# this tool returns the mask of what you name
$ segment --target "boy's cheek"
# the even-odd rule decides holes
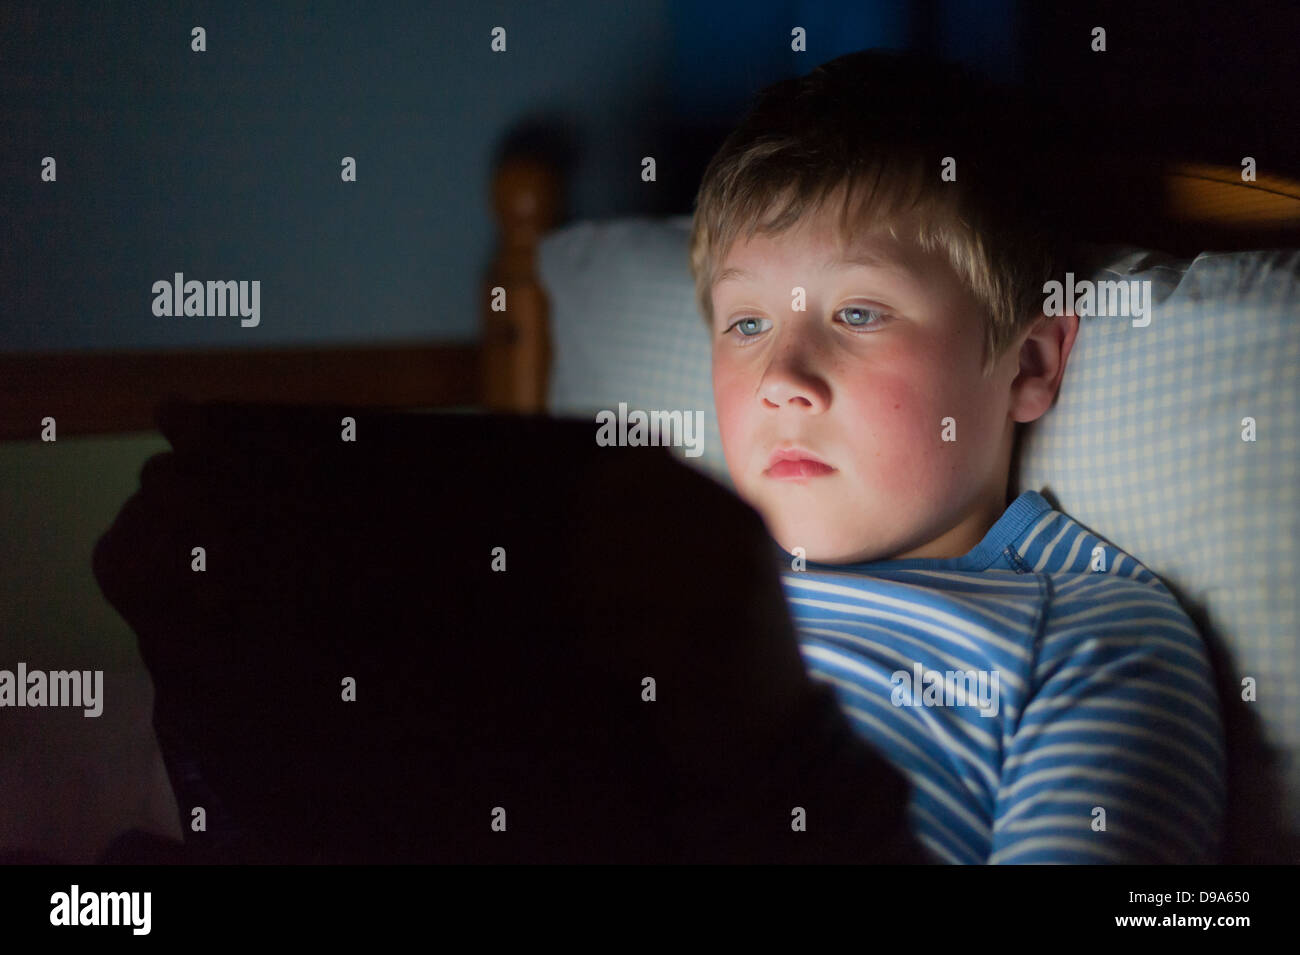
[[[928,383],[909,377],[904,369],[887,375],[873,375],[869,385],[865,384],[846,395],[852,405],[850,414],[841,417],[853,431],[845,437],[873,459],[882,459],[885,464],[896,466],[930,451],[938,435],[938,423],[935,398]]]
[[[714,391],[715,411],[717,416],[724,455],[730,468],[743,463],[739,458],[744,452],[744,447],[748,425],[746,419],[746,403],[741,391],[739,383],[724,373],[714,372]]]
[[[937,383],[917,386],[903,377],[879,382],[870,402],[863,401],[863,413],[856,419],[861,423],[850,441],[856,448],[854,456],[859,478],[869,493],[902,505],[908,502],[923,502],[933,497],[945,495],[951,482],[963,472],[966,453],[977,438],[977,431],[963,432],[963,414],[960,403],[945,395]]]

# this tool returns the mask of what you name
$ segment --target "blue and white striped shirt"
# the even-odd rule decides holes
[[[1217,695],[1203,640],[1167,588],[1148,569],[1053,508],[1037,491],[1020,494],[974,549],[961,558],[896,560],[852,565],[816,564],[792,571],[792,556],[781,550],[782,581],[810,676],[829,684],[855,729],[913,784],[907,815],[919,840],[940,861],[959,863],[1181,863],[1217,861],[1224,813],[1224,737]]]

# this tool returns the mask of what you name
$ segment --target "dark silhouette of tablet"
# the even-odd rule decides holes
[[[830,694],[806,677],[761,519],[731,492],[657,448],[600,448],[593,423],[526,416],[359,411],[350,409],[172,401],[159,408],[158,424],[173,449],[146,462],[139,487],[95,548],[92,568],[104,594],[134,630],[155,687],[155,727],[178,803],[188,859],[215,862],[904,862],[921,858],[904,825],[904,780],[853,734]]]

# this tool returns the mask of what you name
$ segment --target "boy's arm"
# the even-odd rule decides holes
[[[1109,601],[1091,601],[1091,609],[1058,608],[1037,654],[1027,704],[1006,744],[989,863],[1204,863],[1218,861],[1224,806],[1224,741],[1219,705],[1205,648],[1191,621],[1164,588],[1144,587],[1118,590]]]

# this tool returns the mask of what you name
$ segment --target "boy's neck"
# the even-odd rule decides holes
[[[909,551],[886,558],[891,561],[917,558],[936,559],[953,559],[963,557],[978,546],[1006,509],[1005,486],[993,496],[983,495],[955,525],[933,540]]]

